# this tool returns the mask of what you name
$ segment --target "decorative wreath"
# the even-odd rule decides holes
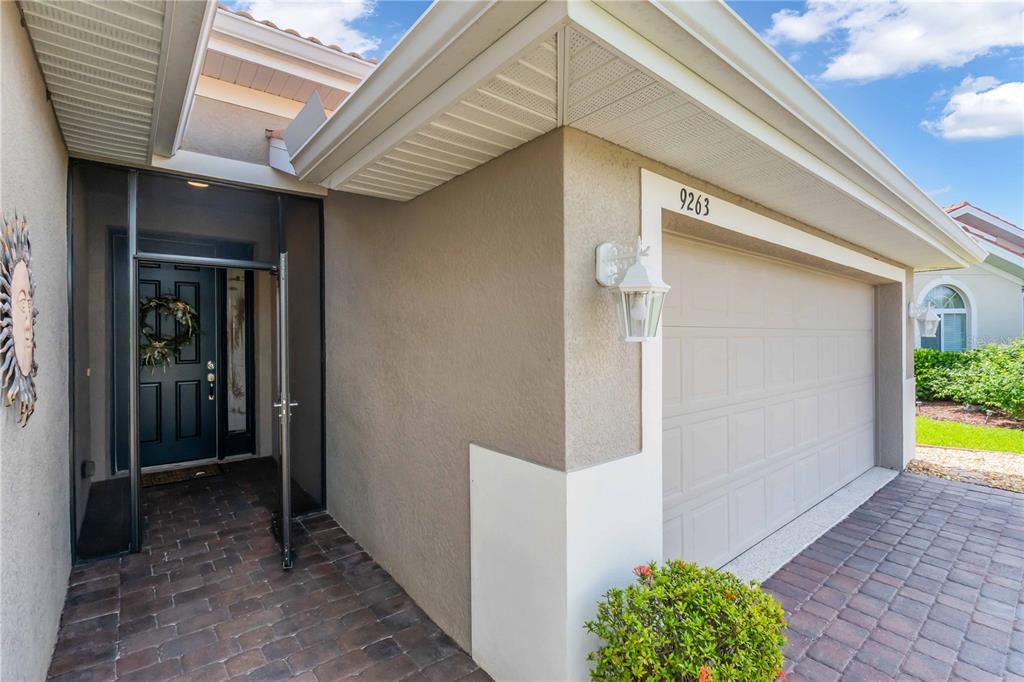
[[[140,360],[142,364],[154,368],[159,365],[168,366],[178,350],[187,345],[193,340],[199,331],[198,314],[194,306],[178,297],[170,294],[141,299],[139,307],[140,332],[144,340],[140,344]],[[168,316],[175,320],[176,335],[168,337],[159,336],[151,326],[144,324],[150,313],[156,313],[157,318]]]
[[[0,221],[0,387],[3,393],[3,405],[8,406],[17,404],[17,422],[24,427],[35,408],[37,399],[34,378],[39,370],[35,358],[35,323],[39,312],[34,303],[36,292],[31,255],[28,222],[26,216],[15,213],[12,221],[5,216]]]

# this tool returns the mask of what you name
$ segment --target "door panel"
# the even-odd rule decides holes
[[[213,382],[208,381],[207,360],[216,363],[218,339],[215,286],[215,273],[214,269],[168,264],[151,264],[147,269],[147,285],[142,297],[172,293],[196,308],[200,330],[190,343],[180,348],[166,367],[140,367],[140,405],[139,418],[141,463],[143,467],[172,464],[217,457],[217,429],[216,374]],[[163,337],[179,331],[179,324],[169,315],[152,321]]]
[[[666,558],[679,558],[719,567],[874,465],[874,292],[869,285],[790,264],[665,235],[663,276],[672,287],[664,310],[664,406],[663,429],[664,545]]]

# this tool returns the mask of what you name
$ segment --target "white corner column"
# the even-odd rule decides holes
[[[470,445],[471,530],[472,656],[496,680],[586,680],[589,669],[587,654],[599,647],[599,640],[585,632],[584,623],[595,615],[597,602],[609,588],[629,584],[635,565],[661,559],[661,459],[646,451],[579,471],[558,471],[475,445]]]

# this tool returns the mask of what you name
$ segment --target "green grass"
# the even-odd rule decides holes
[[[1024,430],[973,425],[950,421],[937,420],[925,417],[916,417],[917,444],[978,450],[1024,453]]]

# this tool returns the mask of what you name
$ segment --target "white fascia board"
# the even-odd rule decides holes
[[[947,213],[954,219],[959,219],[965,215],[969,215],[991,227],[993,232],[1004,232],[1009,236],[1013,238],[1020,239],[1024,238],[1024,230],[1016,225],[987,212],[972,205],[968,204]],[[985,231],[983,228],[977,227],[963,223],[975,230]],[[993,236],[1002,236],[995,233]]]
[[[218,9],[214,27],[213,38],[220,39],[230,37],[240,42],[262,47],[264,55],[276,54],[280,57],[286,57],[293,61],[305,62],[316,65],[329,72],[339,72],[347,74],[357,83],[370,75],[375,69],[375,64],[292,34],[280,29],[274,28],[223,9]],[[269,68],[280,68],[270,63],[265,63]],[[352,90],[352,81],[349,81],[349,87],[340,89]]]
[[[326,179],[327,187],[338,190],[350,178],[442,113],[467,92],[487,81],[524,51],[548,39],[564,22],[565,14],[563,5],[547,2],[513,27],[457,73],[415,106],[382,133],[348,159]]]
[[[842,185],[871,187],[850,195],[877,211],[884,202],[886,218],[897,212],[903,215],[896,222],[966,266],[984,259],[984,253],[958,229],[952,220],[801,76],[722,2],[661,2],[622,3],[597,0],[602,8],[686,67],[692,77],[705,81],[746,110],[750,118],[766,119],[777,132],[792,138],[788,147],[806,145],[800,154],[832,169],[831,176],[844,175]],[[678,27],[700,42],[706,54],[696,57],[692,50],[680,55],[686,44],[679,39]],[[572,18],[595,14],[589,2],[570,5]],[[812,172],[819,174],[805,163],[792,159]],[[825,176],[821,177],[841,189],[845,189]]]
[[[295,77],[324,85],[349,93],[355,90],[358,85],[358,80],[340,72],[288,56],[283,56],[259,46],[232,36],[227,36],[213,31],[208,46],[209,50],[269,68]]]
[[[266,165],[224,158],[190,151],[181,150],[173,157],[153,156],[150,167],[159,170],[184,176],[223,181],[244,186],[319,197],[328,195],[328,190],[318,185],[302,182],[293,176]]]
[[[303,146],[293,153],[292,162],[300,178],[313,182],[324,182],[328,176],[473,60],[537,7],[538,2],[497,2],[493,0],[473,0],[465,2],[436,2],[420,18],[376,69]],[[565,2],[557,2],[564,12]]]
[[[1024,278],[1024,258],[1016,254],[1006,250],[996,244],[988,242],[980,242],[983,249],[988,252],[988,256],[982,265],[995,269],[1007,274],[1017,280]]]
[[[183,136],[191,110],[194,92],[214,15],[214,3],[182,2],[167,4],[164,22],[158,73],[153,105],[153,117],[150,133],[149,152],[167,156],[174,155]]]

